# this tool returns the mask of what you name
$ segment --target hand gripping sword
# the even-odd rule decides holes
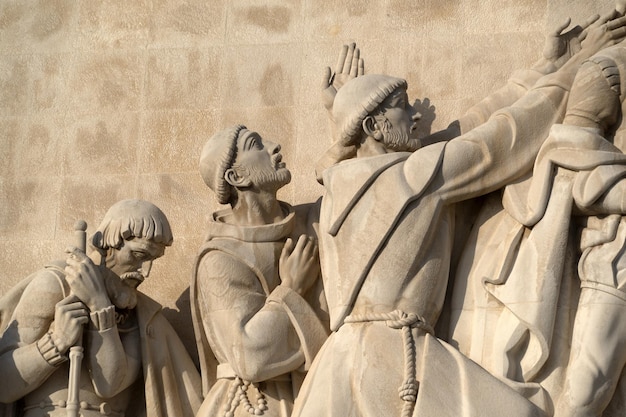
[[[68,397],[66,407],[67,417],[79,417],[80,404],[79,400],[80,380],[81,368],[83,356],[82,337],[82,331],[76,344],[70,348],[69,359]],[[82,220],[78,220],[74,226],[75,243],[77,248],[86,253],[86,232],[87,226],[86,222]]]

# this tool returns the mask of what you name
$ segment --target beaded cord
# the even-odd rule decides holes
[[[402,384],[398,389],[399,395],[404,402],[401,417],[407,417],[412,416],[417,396],[419,384],[416,379],[415,342],[410,328],[419,328],[431,334],[435,334],[433,328],[421,317],[416,314],[410,313],[406,313],[400,310],[396,310],[389,313],[376,313],[356,315],[350,315],[345,320],[346,323],[356,323],[363,322],[384,321],[388,327],[402,330],[404,350],[404,380]]]
[[[258,385],[244,380],[239,377],[235,377],[230,387],[226,403],[226,408],[224,412],[224,417],[234,417],[234,412],[238,406],[242,406],[249,414],[257,416],[263,415],[268,408],[267,405],[267,401],[264,395],[259,389]],[[255,395],[256,405],[252,405],[248,395],[248,391],[250,386],[254,387]]]

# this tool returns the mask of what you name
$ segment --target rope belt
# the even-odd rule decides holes
[[[401,417],[411,417],[415,404],[419,385],[416,379],[415,344],[411,329],[417,328],[434,335],[434,329],[427,323],[423,317],[413,313],[406,313],[400,310],[396,310],[389,313],[376,313],[356,314],[346,317],[345,323],[355,323],[384,321],[387,326],[394,329],[402,329],[404,352],[404,380],[401,386],[398,388],[399,396],[404,402]]]

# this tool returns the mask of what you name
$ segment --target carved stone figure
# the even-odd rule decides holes
[[[155,205],[142,200],[124,200],[111,207],[92,238],[88,255],[78,248],[70,248],[67,259],[49,264],[23,281],[0,300],[0,370],[0,402],[15,403],[13,416],[68,416],[68,350],[82,339],[84,354],[78,396],[81,416],[114,415],[158,417],[193,416],[201,404],[200,377],[178,336],[160,312],[162,306],[136,289],[148,275],[152,261],[162,256],[173,239],[167,218]]]
[[[245,416],[249,415],[290,416],[294,400],[304,375],[327,336],[327,322],[321,285],[316,241],[312,238],[308,220],[309,206],[292,207],[276,199],[276,192],[290,181],[291,175],[282,159],[279,145],[262,139],[259,134],[239,125],[217,133],[207,141],[200,159],[200,171],[205,182],[216,194],[220,203],[229,204],[230,208],[214,213],[206,240],[200,249],[191,286],[192,311],[203,377],[205,399],[198,416]],[[219,363],[214,377],[210,362],[212,350]],[[218,379],[211,388],[212,378]]]
[[[612,399],[626,363],[626,249],[626,157],[623,153],[626,149],[624,113],[623,109],[626,85],[626,44],[622,43],[600,52],[581,67],[574,84],[564,123],[563,135],[573,142],[582,142],[581,151],[586,154],[581,161],[596,160],[576,172],[575,183],[585,182],[587,193],[594,193],[579,210],[587,215],[580,243],[582,254],[578,266],[581,282],[581,292],[573,329],[572,344],[563,391],[557,403],[555,416],[594,416],[602,413]],[[626,393],[621,392],[622,401],[626,400]],[[588,153],[589,143],[595,152]],[[569,124],[573,128],[565,130]]]
[[[469,276],[467,288],[455,303],[466,301],[467,313],[457,313],[453,336],[461,349],[475,356],[477,361],[496,374],[512,380],[531,393],[531,388],[549,397],[545,409],[556,407],[555,416],[623,415],[624,392],[617,396],[608,410],[624,368],[625,310],[623,286],[624,228],[626,157],[622,152],[623,143],[621,118],[623,67],[626,51],[622,44],[600,52],[580,67],[572,89],[564,122],[553,127],[536,160],[532,176],[506,188],[502,202],[503,210],[491,216],[489,227],[483,227],[483,240],[499,241],[497,250],[487,248],[491,245],[479,242],[471,248],[475,258],[462,268]],[[473,299],[487,296],[504,307],[494,327],[488,320],[482,322],[488,336],[482,342],[468,338],[474,322],[482,317],[481,308]],[[496,265],[482,262],[485,251],[502,260]],[[491,344],[489,358],[481,354],[482,346]],[[486,293],[479,290],[476,281],[484,282]]]
[[[338,134],[337,143],[326,157],[326,161],[354,158],[331,166],[322,173],[326,190],[321,207],[319,231],[321,266],[329,308],[332,333],[310,370],[294,410],[294,416],[340,415],[345,416],[407,416],[508,415],[543,415],[543,411],[450,346],[435,337],[433,329],[441,312],[447,288],[454,229],[455,203],[488,193],[514,181],[530,170],[540,147],[553,124],[562,120],[570,87],[579,64],[605,46],[624,36],[622,28],[626,19],[619,18],[589,32],[582,49],[557,72],[542,78],[514,104],[495,113],[486,121],[447,143],[438,143],[419,149],[419,141],[410,137],[414,123],[408,110],[405,80],[383,75],[364,75],[349,81],[336,93],[332,111]],[[484,115],[499,106],[497,97],[485,101]]]

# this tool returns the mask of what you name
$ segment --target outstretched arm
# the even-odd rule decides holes
[[[509,106],[519,99],[543,76],[554,72],[563,66],[575,54],[581,50],[581,43],[586,37],[593,24],[607,21],[609,14],[601,19],[598,15],[594,15],[581,25],[577,25],[566,31],[571,22],[569,18],[547,35],[542,56],[529,70],[516,71],[506,84],[472,107],[458,120],[459,134],[463,134],[487,121],[492,114],[501,109]]]
[[[626,34],[626,17],[619,17],[591,29],[582,45],[582,49],[557,72],[544,77],[523,97],[513,105],[496,114],[487,122],[464,135],[449,142],[446,148],[440,177],[435,179],[432,185],[443,199],[452,202],[474,197],[497,189],[513,181],[530,170],[541,145],[547,136],[552,125],[561,121],[564,115],[569,91],[580,64],[600,50],[622,40]],[[419,163],[418,157],[415,153],[407,161],[407,170],[411,170],[412,161]]]

